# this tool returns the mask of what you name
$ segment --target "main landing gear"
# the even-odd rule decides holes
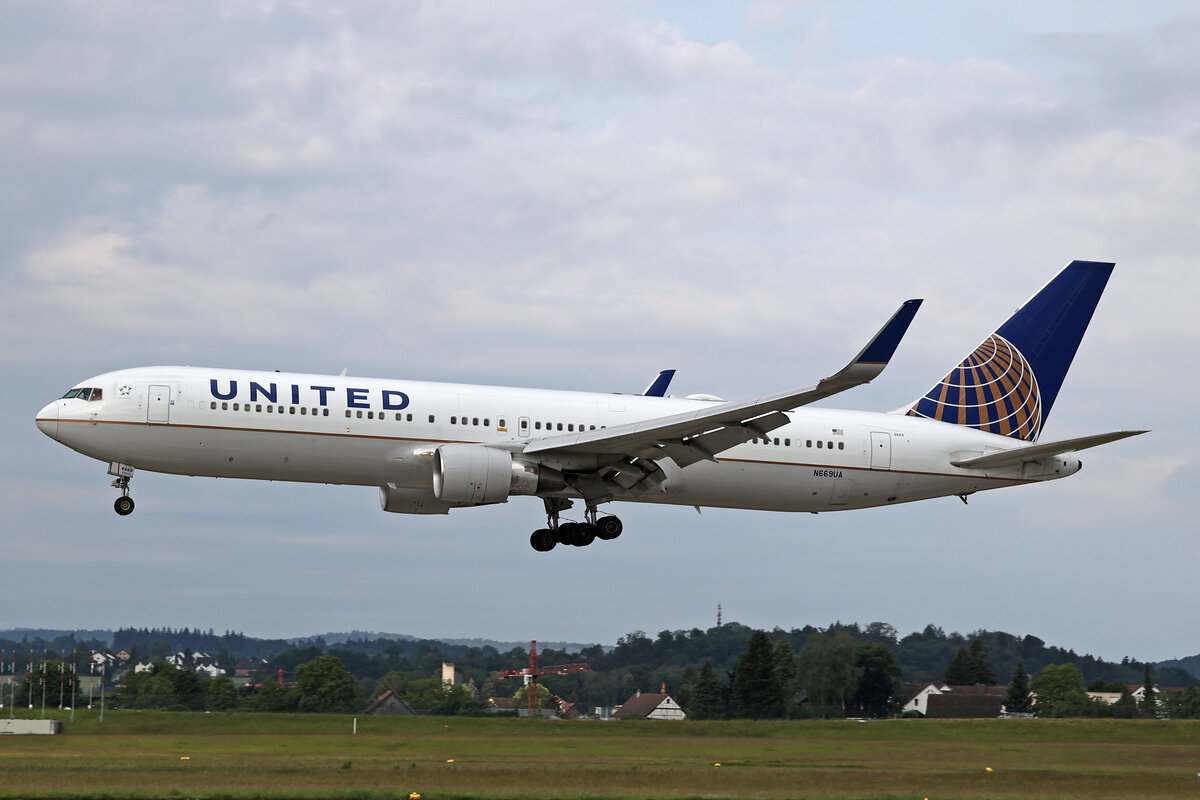
[[[581,547],[587,546],[597,539],[610,540],[619,537],[623,530],[623,524],[618,517],[611,515],[598,517],[594,505],[587,508],[584,522],[559,522],[559,513],[572,507],[572,501],[559,498],[544,498],[549,526],[533,532],[530,538],[531,546],[538,552],[548,552],[559,544]]]
[[[110,467],[110,474],[117,474],[116,479],[112,482],[111,486],[120,490],[123,494],[114,503],[114,508],[117,514],[125,517],[134,511],[135,505],[134,501],[129,495],[129,486],[133,470],[128,467],[122,467],[118,473],[112,473]]]

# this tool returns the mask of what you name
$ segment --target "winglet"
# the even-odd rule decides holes
[[[663,397],[676,372],[674,369],[661,370],[656,377],[646,389],[640,394],[643,396]]]
[[[868,344],[863,349],[854,360],[854,364],[873,364],[886,365],[891,359],[922,303],[923,299],[913,299],[904,302],[891,318]]]

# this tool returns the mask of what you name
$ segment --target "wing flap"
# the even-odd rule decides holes
[[[1015,466],[1046,457],[1079,451],[1148,432],[1144,430],[1112,432],[1035,445],[951,460],[951,464],[957,467],[977,469]]]

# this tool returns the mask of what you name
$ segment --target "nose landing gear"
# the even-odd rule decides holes
[[[126,516],[134,512],[135,504],[129,493],[129,484],[134,472],[133,468],[125,464],[111,463],[109,469],[109,474],[117,476],[110,486],[120,490],[123,494],[114,503],[114,509],[119,516]]]

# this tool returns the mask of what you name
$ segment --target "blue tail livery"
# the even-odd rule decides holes
[[[1074,260],[910,408],[906,414],[975,428],[1036,443],[1115,264]]]

